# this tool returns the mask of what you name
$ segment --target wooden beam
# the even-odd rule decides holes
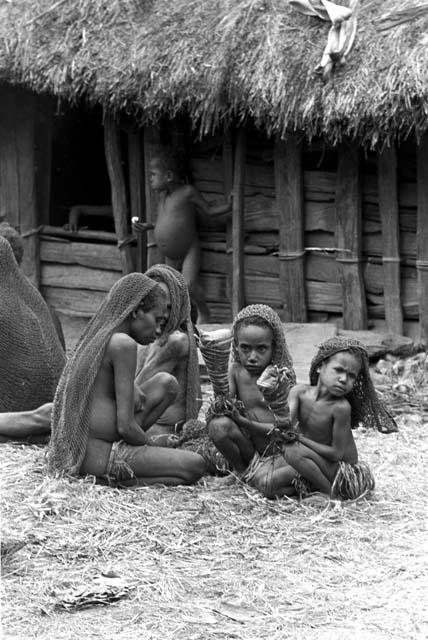
[[[338,150],[338,163],[336,181],[336,244],[338,248],[336,260],[338,261],[341,275],[343,295],[343,323],[345,329],[358,330],[367,328],[367,309],[361,263],[361,195],[362,191],[361,186],[359,149],[357,143],[342,143]]]
[[[394,146],[383,150],[378,156],[378,187],[379,209],[382,229],[383,251],[384,297],[386,325],[388,332],[403,334],[403,316],[401,302],[400,277],[400,249],[399,210],[397,180],[397,164],[396,151]]]
[[[144,152],[143,148],[141,130],[133,127],[128,130],[128,150],[129,184],[131,218],[138,218],[139,222],[146,222],[145,199],[144,168]],[[137,249],[136,270],[140,272],[146,271],[147,267],[147,250],[146,233],[137,230]]]
[[[231,128],[227,127],[224,132],[223,138],[222,151],[223,183],[223,187],[225,199],[228,199],[233,189],[233,138]],[[233,249],[232,244],[232,218],[230,217],[227,222],[226,231],[226,245],[227,277],[227,295],[230,301],[232,298],[232,286],[233,274],[232,253]]]
[[[144,162],[145,202],[146,218],[147,222],[156,223],[158,201],[158,197],[151,187],[150,182],[150,163],[156,146],[160,144],[160,133],[158,127],[151,126],[144,129]],[[155,264],[164,262],[164,259],[156,243],[153,230],[147,231],[147,268]]]
[[[280,291],[284,322],[306,322],[305,282],[304,265],[304,207],[303,184],[302,155],[301,145],[298,140],[296,135],[290,135],[286,141],[277,139],[275,143],[274,156],[275,189],[279,226]]]
[[[424,134],[417,148],[417,250],[416,266],[417,270],[420,335],[420,341],[425,347],[428,343],[428,134]]]
[[[122,270],[124,275],[134,271],[134,266],[132,257],[131,246],[127,243],[130,238],[128,227],[128,212],[125,183],[122,166],[120,139],[120,134],[119,129],[114,120],[111,116],[106,115],[104,122],[104,141],[106,162],[111,185],[111,190],[113,214],[116,234],[122,262]]]
[[[232,311],[234,317],[245,304],[244,271],[244,187],[246,142],[245,131],[242,127],[237,130],[234,166],[233,191],[232,230]]]

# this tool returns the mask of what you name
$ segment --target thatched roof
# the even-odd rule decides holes
[[[172,116],[185,110],[203,133],[230,119],[251,118],[269,133],[303,129],[309,135],[327,135],[333,142],[346,134],[372,144],[391,135],[404,137],[413,130],[418,135],[428,128],[428,3],[421,0],[363,0],[359,15],[357,39],[346,63],[326,83],[314,73],[327,39],[328,24],[316,18],[301,15],[284,0],[9,0],[0,6],[0,75],[10,81],[23,84],[39,92],[50,92],[62,98],[75,100],[83,96],[107,109],[125,109],[146,121],[155,121],[162,115]],[[401,13],[402,19],[391,23],[386,16],[409,7],[420,9],[412,15]]]

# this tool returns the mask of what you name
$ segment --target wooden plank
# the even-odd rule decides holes
[[[158,127],[153,126],[149,126],[144,129],[143,139],[144,161],[145,206],[146,216],[147,222],[156,223],[158,200],[158,196],[155,191],[151,188],[150,181],[150,163],[157,147],[160,143],[160,133]],[[155,264],[164,262],[164,259],[156,243],[153,230],[149,230],[146,235],[147,241],[147,268]]]
[[[226,201],[233,189],[233,169],[234,165],[233,152],[233,140],[231,128],[227,127],[224,132],[222,144],[223,183],[224,195]],[[232,299],[233,277],[233,257],[232,259],[233,244],[232,240],[233,236],[233,229],[232,216],[227,220],[226,232],[227,276],[227,294],[230,301]]]
[[[108,292],[121,276],[121,272],[96,269],[91,269],[78,265],[69,265],[49,263],[42,263],[41,274],[41,284],[44,286],[49,286],[74,289],[85,289]]]
[[[236,136],[236,144],[234,164],[233,195],[232,226],[232,310],[234,317],[245,304],[244,259],[244,191],[245,169],[245,155],[246,149],[245,130],[242,128],[238,128]]]
[[[144,152],[143,148],[141,130],[131,126],[127,133],[128,137],[128,155],[129,177],[129,187],[131,218],[137,218],[139,222],[146,222],[145,199],[144,168]],[[147,250],[146,233],[136,230],[137,239],[136,266],[136,270],[140,272],[146,271],[147,267]]]
[[[106,296],[106,292],[83,289],[75,289],[45,286],[41,286],[41,292],[47,303],[57,310],[63,313],[70,313],[84,317],[90,317],[96,312]]]
[[[388,331],[399,334],[403,333],[403,316],[401,306],[400,277],[400,264],[399,241],[400,236],[399,223],[399,211],[397,185],[397,160],[394,146],[383,150],[378,156],[378,176],[379,210],[382,226],[382,236],[384,249],[383,256],[384,294],[385,314]]]
[[[60,238],[67,238],[71,240],[89,240],[105,242],[116,243],[117,237],[115,233],[103,231],[84,230],[74,231],[67,230],[62,227],[57,227],[49,225],[43,225],[40,231],[40,235],[50,236]]]
[[[303,236],[304,222],[303,193],[302,159],[301,145],[296,136],[290,134],[286,142],[277,138],[275,143],[274,158],[276,199],[279,217],[279,250],[280,272],[280,290],[283,320],[287,322],[306,322]]]
[[[2,84],[0,88],[0,210],[2,214],[12,227],[19,227],[20,223],[19,215],[20,209],[19,171],[18,158],[18,150],[16,144],[16,89],[6,85]]]
[[[76,345],[83,331],[86,327],[89,321],[90,317],[78,316],[71,314],[66,314],[59,311],[57,314],[61,324],[64,336],[67,352],[71,352]]]
[[[53,240],[42,239],[40,243],[40,258],[42,262],[49,262],[69,264],[77,264],[82,266],[121,272],[122,266],[119,252],[116,245],[110,245],[91,243],[69,242],[70,241],[60,242]]]
[[[420,333],[420,342],[426,346],[428,343],[428,135],[425,133],[422,137],[420,143],[417,148],[417,254],[416,266],[418,275],[418,295],[419,311]]]
[[[134,269],[133,259],[130,245],[127,242],[129,237],[128,226],[128,212],[125,182],[122,165],[120,139],[120,134],[119,129],[114,120],[111,116],[106,115],[104,122],[104,142],[106,162],[111,185],[111,195],[114,221],[116,234],[122,262],[122,268],[123,274],[131,273]]]
[[[36,193],[38,216],[39,224],[49,224],[50,218],[51,182],[52,170],[52,151],[53,119],[54,99],[49,96],[38,96],[36,103],[35,151]]]
[[[350,144],[342,143],[338,151],[338,165],[336,185],[336,214],[337,218],[336,239],[338,250],[336,258],[339,264],[341,274],[343,294],[343,321],[345,329],[367,329],[367,312],[361,264],[361,193],[359,148],[356,143]]]

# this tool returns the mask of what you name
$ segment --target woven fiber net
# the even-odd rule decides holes
[[[132,273],[120,279],[111,289],[107,297],[82,333],[81,337],[64,370],[58,385],[54,400],[52,412],[52,432],[48,454],[48,472],[52,474],[63,472],[78,476],[86,450],[89,432],[89,413],[90,401],[94,383],[101,364],[105,349],[114,331],[139,305],[153,288],[158,285],[144,274]]]
[[[65,363],[65,355],[56,331],[48,308],[39,291],[32,285],[19,268],[8,240],[0,236],[0,412],[11,412],[32,410],[53,399],[57,383]]]
[[[186,420],[192,419],[196,419],[198,414],[198,398],[200,390],[199,367],[197,349],[194,330],[190,315],[190,300],[187,286],[181,273],[168,265],[159,264],[153,266],[147,270],[146,275],[156,281],[164,283],[167,287],[169,291],[171,300],[171,308],[169,317],[164,329],[163,335],[166,339],[170,334],[179,329],[183,330],[187,334],[189,346],[186,381]]]
[[[361,370],[354,384],[352,391],[346,396],[351,406],[351,425],[354,429],[360,425],[367,429],[375,428],[384,433],[394,432],[398,430],[396,422],[378,397],[370,375],[368,354],[363,344],[356,339],[337,336],[329,339],[320,345],[318,351],[311,364],[310,371],[310,385],[316,385],[318,380],[318,369],[322,362],[337,353],[344,351],[350,351],[357,354],[360,358],[362,363]]]
[[[200,331],[198,341],[198,345],[205,363],[215,397],[227,397],[229,392],[228,373],[228,367],[230,356],[232,333],[230,329],[221,329],[211,332],[206,332]]]

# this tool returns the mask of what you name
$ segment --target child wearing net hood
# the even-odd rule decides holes
[[[134,387],[138,344],[148,344],[160,336],[166,316],[166,298],[159,284],[143,274],[133,273],[120,279],[111,289],[105,301],[85,329],[60,378],[54,400],[52,412],[52,432],[48,454],[48,469],[51,474],[93,475],[111,485],[192,484],[205,472],[205,464],[201,456],[192,452],[156,447],[146,432],[177,395],[177,381],[168,373],[159,373],[140,387],[139,404],[136,410]]]
[[[322,343],[312,362],[310,372],[310,384],[298,384],[289,393],[290,420],[294,430],[284,435],[288,442],[269,464],[259,467],[252,483],[267,497],[291,496],[297,494],[303,497],[313,492],[320,492],[336,498],[354,499],[374,489],[374,479],[367,465],[358,461],[357,447],[351,429],[360,425],[368,428],[376,428],[385,433],[397,430],[395,422],[378,398],[370,377],[367,351],[361,343],[352,338],[334,337]]]
[[[260,458],[269,454],[272,435],[278,427],[282,427],[288,424],[288,413],[287,398],[289,390],[295,382],[295,375],[285,339],[282,324],[278,315],[268,305],[250,305],[239,312],[234,321],[232,328],[232,340],[228,376],[229,398],[217,398],[211,409],[207,419],[210,438],[236,472],[244,474],[243,478],[248,481],[254,472]]]

